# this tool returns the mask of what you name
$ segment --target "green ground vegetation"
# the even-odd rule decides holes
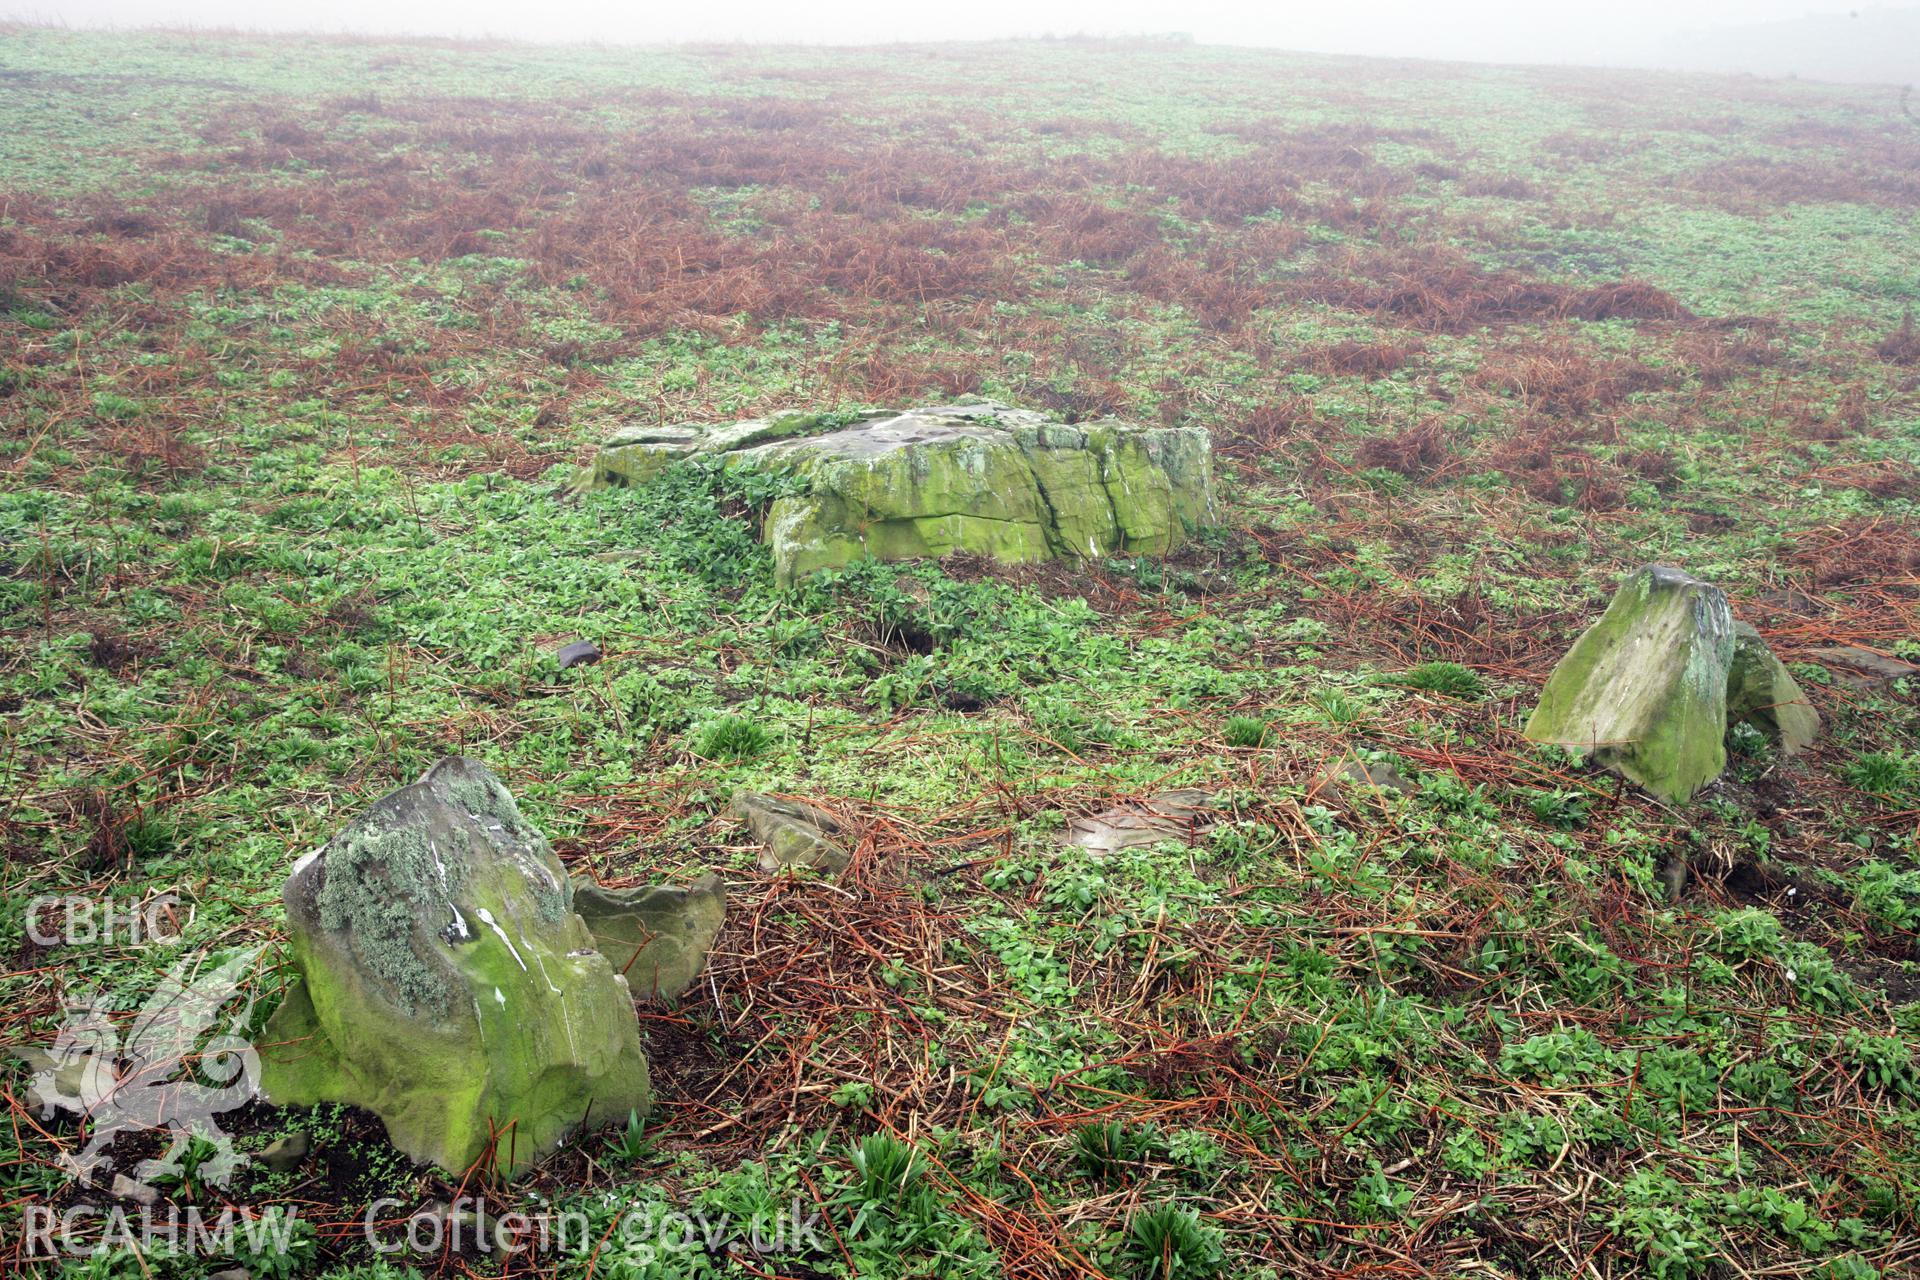
[[[656,1110],[578,1139],[527,1179],[482,1189],[494,1210],[705,1211],[745,1224],[800,1202],[832,1228],[792,1254],[558,1252],[531,1272],[565,1277],[1431,1274],[1871,1277],[1911,1271],[1920,1191],[1919,724],[1911,680],[1862,685],[1824,649],[1851,643],[1920,662],[1920,335],[1920,136],[1891,90],[1598,72],[1393,65],[1167,44],[1075,41],[873,50],[564,48],[3,29],[0,41],[0,931],[8,1042],[50,1038],[75,993],[103,989],[128,1012],[182,955],[283,938],[279,891],[294,860],[449,752],[485,760],[574,873],[624,883],[728,872],[730,920],[697,992],[642,1019]],[[1069,565],[853,564],[781,589],[750,521],[767,499],[716,468],[680,464],[646,487],[580,492],[580,466],[614,426],[935,403],[977,393],[1076,420],[1113,414],[1213,433],[1221,520],[1173,557]],[[1720,584],[1816,703],[1825,735],[1792,761],[1736,728],[1726,776],[1684,805],[1662,804],[1519,732],[1551,667],[1633,568],[1654,560]],[[249,1165],[224,1198],[300,1214],[295,1248],[242,1259],[258,1275],[398,1280],[408,1266],[500,1272],[498,1256],[375,1258],[356,1229],[379,1196],[429,1206],[455,1185],[398,1157],[360,1112],[253,1109],[228,1119],[249,1152],[299,1129],[316,1154],[291,1175]],[[764,874],[726,803],[739,786],[809,799],[846,819],[847,875]],[[0,1236],[26,1205],[96,1202],[57,1168],[85,1128],[29,1110],[16,1072],[0,1142]],[[45,894],[128,900],[182,894],[177,942],[41,947],[25,933],[27,903]],[[1216,793],[1222,820],[1201,838],[1100,855],[1058,843],[1069,817],[1188,785]],[[65,1265],[68,1276],[204,1275],[231,1262],[110,1252]],[[1389,766],[1408,790],[1328,785],[1342,761]],[[561,672],[551,651],[580,636],[605,658]],[[256,980],[260,1019],[284,986],[271,958]],[[169,1199],[217,1202],[189,1176]]]

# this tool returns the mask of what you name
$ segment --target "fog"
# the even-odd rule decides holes
[[[505,0],[345,0],[309,6],[229,0],[45,0],[19,5],[0,0],[0,12],[19,19],[83,26],[179,26],[646,43],[700,41],[847,43],[987,39],[1038,35],[1184,33],[1200,41],[1318,52],[1474,61],[1703,68],[1830,79],[1905,80],[1920,78],[1920,8],[1817,9],[1805,0],[1623,0],[1580,7],[1529,0],[1373,0],[1361,3],[1291,0],[1263,4],[1148,0],[981,0],[954,6],[909,6],[894,0],[731,0],[613,5],[582,0],[551,0],[535,4]]]

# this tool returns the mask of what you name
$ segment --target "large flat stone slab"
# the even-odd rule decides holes
[[[1200,790],[1185,789],[1161,793],[1143,801],[1122,803],[1096,814],[1070,819],[1062,842],[1100,852],[1114,852],[1125,848],[1171,840],[1192,845],[1215,825],[1217,817],[1210,794]]]
[[[729,805],[729,815],[743,822],[763,848],[756,862],[764,872],[774,873],[795,868],[814,868],[833,875],[845,871],[851,864],[851,855],[842,842],[842,825],[835,816],[815,806],[745,790],[735,793]]]
[[[1838,668],[1836,675],[1845,683],[1858,688],[1872,688],[1887,684],[1897,679],[1920,676],[1920,667],[1872,649],[1857,645],[1839,645],[1812,650],[1810,655],[1831,669]]]
[[[1152,428],[1110,419],[1068,426],[990,400],[839,418],[787,414],[729,424],[626,428],[606,440],[593,463],[592,484],[645,485],[676,461],[721,455],[727,464],[791,479],[794,493],[774,499],[760,518],[762,536],[772,549],[777,579],[785,585],[815,571],[870,557],[893,561],[971,551],[1009,564],[1064,558],[1166,554],[1215,516],[1210,437],[1201,428]]]

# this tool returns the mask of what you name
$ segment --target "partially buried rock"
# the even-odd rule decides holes
[[[258,1160],[273,1173],[287,1173],[298,1167],[311,1151],[311,1137],[303,1131],[295,1131],[272,1142],[261,1151]]]
[[[1810,654],[1828,667],[1840,667],[1839,678],[1846,683],[1861,688],[1872,688],[1898,679],[1920,676],[1920,667],[1874,650],[1855,645],[1841,645],[1812,650]]]
[[[1529,739],[1587,748],[1597,761],[1662,797],[1684,801],[1724,769],[1728,675],[1734,654],[1733,619],[1723,591],[1673,568],[1652,565],[1634,572],[1619,590],[1602,618],[1582,636],[1551,675],[1525,731]]]
[[[596,664],[602,659],[602,653],[591,640],[578,640],[569,643],[556,650],[554,656],[558,668],[563,671],[579,666]]]
[[[1111,419],[1068,425],[992,401],[839,417],[790,413],[730,424],[629,427],[608,438],[596,456],[590,479],[597,487],[646,484],[677,460],[719,458],[732,473],[751,473],[780,490],[760,516],[760,531],[773,553],[776,579],[786,585],[809,573],[866,558],[895,560],[970,552],[1007,563],[1169,552],[1214,516],[1210,437],[1204,429],[1148,427]]]
[[[1734,622],[1724,593],[1671,567],[1649,566],[1630,575],[1599,622],[1587,631],[1553,672],[1525,732],[1530,739],[1588,748],[1597,761],[1667,799],[1685,800],[1720,774],[1725,764],[1724,738],[1729,724],[1747,721],[1771,736],[1785,755],[1803,750],[1818,733],[1820,719],[1792,677],[1750,625]]]
[[[678,999],[698,977],[724,918],[725,884],[719,875],[710,873],[688,886],[660,886],[614,889],[576,882],[573,907],[585,922],[599,950],[637,996],[671,1002]]]
[[[830,813],[811,805],[744,790],[734,795],[728,812],[744,823],[763,849],[757,860],[762,870],[772,873],[794,868],[813,868],[836,874],[851,865],[851,856],[836,836],[841,832],[841,822]]]
[[[1728,679],[1727,708],[1728,724],[1746,720],[1771,736],[1784,754],[1794,754],[1811,744],[1820,729],[1820,718],[1788,670],[1768,648],[1756,630],[1744,622],[1735,623],[1735,646]]]
[[[152,1207],[158,1204],[159,1192],[155,1187],[122,1174],[115,1174],[111,1184],[111,1194],[117,1198],[130,1201],[145,1207]]]
[[[1357,801],[1377,802],[1386,793],[1408,794],[1416,790],[1416,786],[1390,764],[1349,760],[1322,770],[1309,784],[1309,793],[1322,804],[1335,809],[1342,809]]]
[[[523,1170],[588,1120],[620,1117],[649,1106],[648,1073],[629,992],[574,909],[571,887],[545,838],[523,818],[504,786],[476,760],[452,756],[385,798],[295,867],[284,892],[297,979],[269,1023],[262,1051],[262,1090],[275,1104],[303,1106],[332,1102],[361,1106],[380,1116],[394,1145],[412,1157],[458,1173],[486,1157],[502,1172]]]
[[[1123,803],[1096,814],[1071,820],[1063,842],[1102,852],[1168,840],[1191,843],[1215,824],[1212,798],[1204,791],[1187,789],[1161,793],[1144,801]]]

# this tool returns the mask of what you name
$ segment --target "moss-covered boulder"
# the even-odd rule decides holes
[[[669,1003],[676,1001],[702,973],[709,950],[724,920],[725,883],[718,874],[709,873],[688,886],[649,886],[613,889],[587,883],[576,883],[574,908],[590,930],[598,949],[637,996]]]
[[[721,455],[727,467],[752,470],[785,483],[760,518],[762,535],[773,551],[777,579],[786,585],[811,572],[868,557],[893,560],[972,552],[1010,563],[1119,554],[1165,554],[1214,516],[1210,439],[1200,428],[1150,428],[1110,419],[1068,426],[990,401],[830,419],[794,413],[718,426],[634,427],[618,432],[603,444],[592,467],[592,484],[646,484],[674,461]]]
[[[1821,720],[1801,688],[1751,625],[1736,621],[1733,658],[1730,665],[1727,699],[1728,724],[1744,721],[1753,724],[1771,737],[1783,754],[1793,755],[1811,744],[1819,732]]]
[[[1525,731],[1528,738],[1588,749],[1596,760],[1665,799],[1685,800],[1724,770],[1728,678],[1734,654],[1734,626],[1728,601],[1720,589],[1667,566],[1650,566],[1637,571],[1622,585],[1602,618],[1581,637],[1551,675]]]
[[[353,1104],[380,1115],[396,1148],[455,1173],[486,1159],[503,1172],[523,1170],[587,1121],[620,1118],[649,1104],[649,1082],[630,993],[574,910],[573,891],[546,839],[523,818],[507,790],[483,765],[460,756],[436,763],[419,781],[385,796],[324,846],[296,863],[284,893],[297,980],[270,1021],[262,1051],[262,1092],[282,1105]]]

